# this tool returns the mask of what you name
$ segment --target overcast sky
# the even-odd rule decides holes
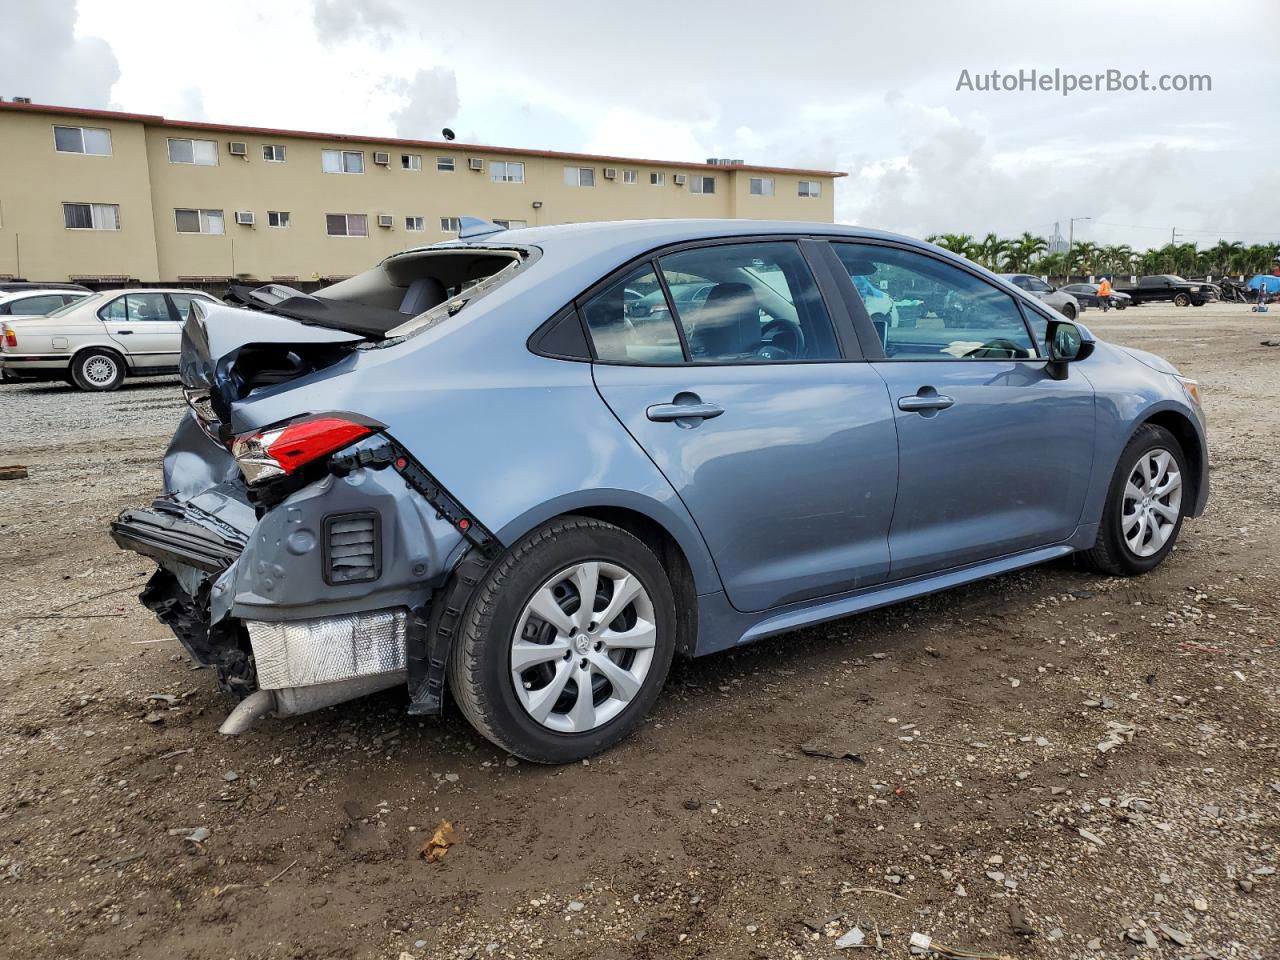
[[[27,95],[40,102],[120,109],[217,122],[436,139],[447,124],[462,141],[696,161],[715,156],[846,171],[836,188],[836,219],[918,235],[939,232],[1051,233],[1055,221],[1092,216],[1076,226],[1076,237],[1143,247],[1167,242],[1175,226],[1181,240],[1280,241],[1280,58],[1274,47],[1275,8],[1264,0],[1050,4],[916,0],[767,3],[756,0],[447,2],[431,0],[0,0],[0,96]],[[1211,75],[1212,92],[978,92],[956,89],[962,74],[1056,69],[1081,74],[1105,71]]]

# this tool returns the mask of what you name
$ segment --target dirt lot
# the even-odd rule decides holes
[[[1163,353],[1203,384],[1211,423],[1213,497],[1207,516],[1187,524],[1171,561],[1143,580],[1102,579],[1063,562],[676,667],[654,716],[629,743],[588,763],[554,770],[514,762],[474,735],[456,714],[439,726],[405,717],[403,694],[390,694],[290,721],[271,721],[239,740],[215,733],[227,709],[207,673],[193,671],[170,636],[133,598],[151,567],[113,548],[105,527],[120,508],[145,502],[159,489],[159,455],[183,407],[174,382],[141,383],[95,397],[54,386],[0,387],[0,463],[28,463],[30,479],[1,482],[0,547],[5,602],[0,623],[0,957],[31,958],[612,958],[906,956],[915,930],[947,946],[1013,957],[1280,957],[1280,560],[1280,407],[1280,350],[1258,342],[1280,334],[1280,317],[1225,304],[1200,309],[1155,307],[1085,317],[1102,337]],[[455,824],[457,841],[439,863],[418,854],[442,819]],[[800,746],[815,743],[855,751],[862,761],[806,756]],[[836,939],[857,925],[869,946],[837,953]]]

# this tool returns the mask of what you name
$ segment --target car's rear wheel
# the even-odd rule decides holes
[[[488,739],[517,756],[544,764],[579,760],[614,745],[635,729],[656,699],[664,683],[674,651],[675,616],[672,589],[659,560],[641,541],[618,527],[589,518],[569,516],[550,522],[522,538],[490,569],[464,615],[463,628],[450,656],[449,679],[453,696],[467,719]]]
[[[85,391],[109,391],[117,389],[126,377],[124,363],[118,354],[106,349],[90,349],[77,354],[71,365],[71,379],[76,386]]]
[[[1094,547],[1086,553],[1086,559],[1097,569],[1115,576],[1130,576],[1148,572],[1161,563],[1174,546],[1184,518],[1186,459],[1179,442],[1167,429],[1147,423],[1138,429],[1120,457],[1109,488],[1107,501]]]
[[[1075,306],[1068,303],[1063,306],[1061,313],[1069,320],[1075,321],[1077,314],[1077,310]]]

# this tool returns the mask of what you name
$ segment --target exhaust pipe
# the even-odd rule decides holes
[[[261,719],[276,711],[276,699],[274,691],[260,689],[251,694],[237,705],[220,726],[219,733],[229,736],[238,736],[248,731]]]

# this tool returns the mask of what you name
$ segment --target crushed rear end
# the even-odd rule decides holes
[[[288,289],[264,293],[269,312],[196,304],[184,328],[180,371],[189,408],[164,455],[164,495],[147,507],[124,510],[110,527],[117,545],[153,559],[158,566],[139,599],[176,634],[193,661],[215,671],[219,688],[241,702],[222,726],[223,733],[240,733],[263,715],[297,715],[407,682],[412,713],[436,713],[441,707],[445,647],[432,640],[450,630],[449,604],[438,602],[459,566],[484,568],[497,547],[491,535],[379,421],[354,410],[309,410],[301,399],[296,414],[270,423],[255,423],[245,409],[253,398],[274,397],[349,374],[362,351],[396,349],[415,326],[443,322],[528,259],[508,251],[489,263],[451,264],[442,281],[433,278],[425,295],[410,265],[382,266],[344,283],[352,299],[306,297]]]

